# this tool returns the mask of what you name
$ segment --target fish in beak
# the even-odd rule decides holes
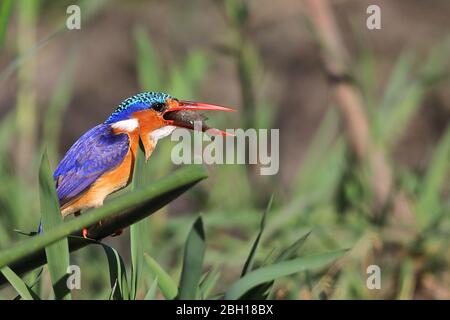
[[[233,112],[237,110],[226,107],[206,103],[182,100],[171,99],[167,101],[168,108],[163,112],[163,117],[167,124],[168,125],[185,128],[193,130],[197,129],[194,125],[195,122],[201,122],[201,129],[203,132],[208,131],[208,133],[215,135],[229,136],[233,135],[219,129],[209,127],[205,122],[208,119],[203,115],[196,112],[197,111],[216,111]]]

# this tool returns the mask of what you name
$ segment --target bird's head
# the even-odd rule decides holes
[[[157,139],[169,135],[177,126],[194,130],[194,121],[202,121],[202,131],[209,130],[212,134],[227,135],[226,132],[206,126],[204,122],[205,118],[193,111],[235,111],[226,107],[204,103],[177,99],[165,93],[155,92],[144,92],[135,95],[124,100],[110,116],[105,123],[111,125],[112,128],[120,132],[130,132],[137,130],[142,133],[148,133],[153,135]]]

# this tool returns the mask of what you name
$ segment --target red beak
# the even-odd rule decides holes
[[[231,108],[206,103],[183,100],[174,100],[176,99],[168,101],[169,108],[164,112],[164,118],[173,125],[186,128],[193,130],[195,129],[193,123],[196,121],[202,121],[202,132],[208,131],[208,133],[215,135],[229,136],[233,136],[233,135],[224,131],[215,128],[211,128],[207,126],[204,122],[205,118],[200,115],[195,113],[194,111],[217,111],[232,112],[237,111]]]
[[[206,103],[190,101],[186,100],[179,100],[177,106],[170,106],[170,108],[168,111],[190,110],[193,111],[217,111],[233,112],[237,111],[231,108]]]

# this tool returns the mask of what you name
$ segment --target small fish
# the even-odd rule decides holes
[[[204,122],[209,119],[204,115],[193,111],[187,110],[181,110],[177,111],[169,112],[164,115],[164,119],[174,121],[174,125],[179,127],[183,127],[189,129],[194,129],[194,122],[201,122],[202,126],[203,133],[211,128]]]

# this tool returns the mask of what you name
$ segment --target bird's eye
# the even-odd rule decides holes
[[[155,104],[154,103],[152,107],[155,111],[159,112],[161,112],[166,108],[166,104],[164,103],[156,103]]]

